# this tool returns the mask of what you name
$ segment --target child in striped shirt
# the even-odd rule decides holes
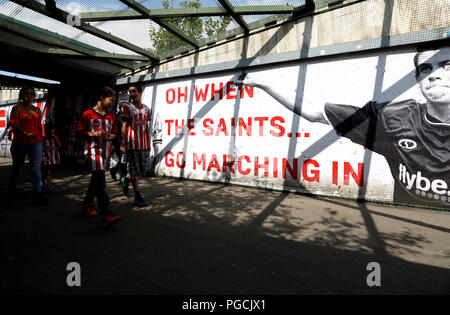
[[[52,178],[54,171],[55,165],[60,164],[60,158],[59,149],[61,145],[59,138],[55,133],[56,132],[55,125],[50,121],[44,126],[44,130],[45,134],[43,138],[42,144],[43,148],[42,165],[42,192],[46,192],[48,193],[52,192],[51,184]]]
[[[105,172],[109,166],[109,162],[112,146],[111,141],[115,138],[118,131],[117,123],[115,115],[109,111],[115,101],[115,91],[108,87],[104,87],[101,91],[96,105],[92,108],[85,111],[82,115],[76,129],[77,133],[85,137],[84,153],[86,157],[87,163],[91,171],[91,180],[85,197],[83,203],[83,208],[88,216],[94,216],[98,215],[97,211],[93,208],[93,202],[96,197],[99,205],[101,214],[103,214],[103,223],[105,226],[120,221],[121,217],[112,214],[108,195],[106,189],[106,185]]]
[[[123,103],[121,108],[123,122],[121,135],[122,139],[120,148],[123,154],[126,154],[126,158],[129,177],[122,178],[121,182],[124,188],[124,193],[128,196],[128,186],[131,181],[135,196],[135,200],[134,204],[140,207],[146,207],[147,205],[140,191],[139,182],[139,177],[143,176],[149,171],[150,153],[150,139],[148,122],[151,120],[151,109],[142,103],[142,98],[143,90],[141,85],[130,85],[128,90],[132,103]]]

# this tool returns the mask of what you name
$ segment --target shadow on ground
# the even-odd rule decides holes
[[[46,207],[34,207],[30,204],[31,196],[26,170],[19,185],[20,197],[12,201],[3,201],[0,213],[0,262],[0,294],[246,294],[448,294],[450,290],[449,249],[448,245],[449,213],[429,210],[370,205],[369,210],[379,218],[375,220],[382,243],[376,243],[370,238],[356,203],[234,186],[164,178],[144,178],[143,192],[150,205],[145,208],[135,208],[132,204],[133,199],[122,196],[120,186],[108,177],[108,189],[115,212],[125,218],[116,226],[106,230],[101,228],[101,218],[85,218],[81,211],[81,201],[89,181],[89,173],[75,168],[62,168],[55,174],[54,193],[49,195],[50,205]],[[67,272],[66,267],[69,262],[78,262],[81,267],[81,287],[68,287],[66,283]],[[381,267],[381,287],[369,287],[365,281],[369,273],[366,269],[369,262],[378,262]],[[6,180],[10,167],[4,159],[0,165],[0,175]]]

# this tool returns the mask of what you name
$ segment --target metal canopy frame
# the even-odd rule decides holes
[[[122,68],[114,75],[119,76],[126,72],[134,72],[162,62],[178,54],[194,50],[205,49],[218,41],[230,39],[239,35],[247,36],[253,31],[280,21],[297,18],[310,14],[314,14],[317,10],[342,4],[345,1],[329,0],[306,0],[304,5],[297,6],[285,5],[233,6],[229,0],[217,0],[220,6],[214,7],[155,9],[151,10],[134,0],[119,0],[124,4],[128,6],[131,10],[100,12],[86,12],[80,13],[80,23],[71,26],[133,52],[137,55],[111,53],[86,45],[63,36],[49,36],[41,32],[35,32],[31,35],[33,40],[52,45],[56,48],[46,50],[47,53],[56,56],[83,56],[103,61]],[[138,46],[124,39],[113,35],[87,23],[101,21],[137,20],[140,19],[149,19],[185,42],[186,46],[162,56],[157,56],[151,51]],[[237,23],[239,27],[200,41],[200,42],[186,34],[181,28],[166,19],[178,17],[209,17],[212,16],[229,16]],[[67,23],[69,13],[57,8],[55,0],[45,0],[45,5],[35,0],[10,0],[14,3],[63,23]],[[0,16],[0,26],[12,32],[31,39],[27,29],[18,23],[9,23],[5,18]],[[243,17],[249,15],[269,15],[271,16],[252,23],[247,23]],[[354,0],[349,3],[356,3],[366,0]]]
[[[155,60],[160,60],[156,56],[149,51],[135,45],[124,40],[92,26],[82,21],[79,26],[75,24],[73,26],[81,30],[118,45],[126,48],[137,53]],[[46,0],[46,5],[40,3],[33,0],[11,0],[14,2],[27,8],[61,22],[67,23],[67,18],[70,14],[66,12],[57,8],[56,7],[55,0]],[[49,2],[51,4],[49,7]]]

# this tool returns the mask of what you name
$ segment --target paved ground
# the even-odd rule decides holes
[[[132,206],[132,200],[122,196],[120,187],[108,177],[108,189],[115,212],[125,219],[110,229],[101,229],[100,218],[85,218],[81,211],[81,201],[89,181],[89,174],[81,169],[71,168],[60,169],[55,176],[55,192],[49,196],[51,203],[46,207],[33,207],[30,203],[31,197],[27,166],[20,187],[22,192],[19,200],[8,202],[3,199],[0,212],[0,293],[25,294],[198,294],[276,295],[283,294],[450,294],[450,212],[391,206],[306,196],[227,185],[163,178],[145,178],[143,186],[144,195],[151,205],[141,209]],[[65,281],[69,273],[66,269],[68,262],[77,262],[81,268],[81,287],[69,287]],[[365,270],[369,262],[377,262],[381,269],[381,287],[368,287],[366,280],[371,270]],[[10,160],[2,158],[0,162],[0,174],[4,185],[10,172]]]

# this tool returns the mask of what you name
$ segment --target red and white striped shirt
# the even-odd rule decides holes
[[[107,170],[108,168],[112,148],[111,141],[101,137],[86,137],[84,148],[84,154],[88,159],[90,166],[93,171],[102,170]],[[106,133],[117,134],[118,130],[116,118],[114,114],[110,112],[104,116],[91,109],[87,109],[82,115],[76,129],[77,132],[89,131],[94,132],[100,130],[104,130]]]
[[[127,149],[138,150],[150,150],[150,142],[149,133],[148,122],[151,118],[151,110],[145,105],[143,103],[141,108],[136,105],[128,103],[124,103],[122,106],[122,116],[126,117],[129,124],[127,130],[126,136],[127,144]]]
[[[45,165],[50,165],[59,164],[60,162],[60,158],[59,149],[56,145],[56,142],[54,138],[52,138],[44,137],[42,143],[43,149],[42,164]]]

